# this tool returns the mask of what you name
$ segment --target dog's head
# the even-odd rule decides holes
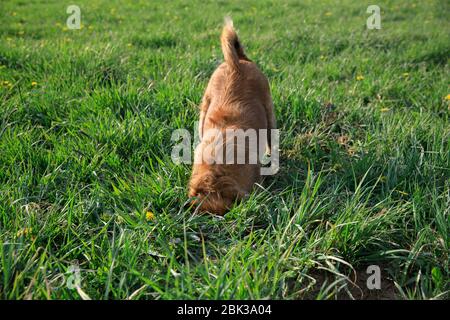
[[[190,203],[202,213],[207,212],[219,215],[224,215],[232,206],[236,199],[240,198],[242,193],[236,181],[230,177],[214,170],[209,165],[209,168],[203,168],[200,170],[195,170],[191,178],[189,186],[189,196],[191,199]]]

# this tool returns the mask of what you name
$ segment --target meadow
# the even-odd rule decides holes
[[[449,82],[450,28],[449,1],[376,1],[381,9],[381,29],[367,29],[366,1],[179,1],[44,1],[2,0],[0,9],[0,299],[449,299],[450,194],[450,97]],[[224,16],[231,15],[247,54],[269,78],[280,132],[280,171],[265,179],[248,200],[238,204],[224,217],[192,214],[185,206],[191,165],[173,163],[171,133],[180,127],[192,131],[198,118],[198,106],[211,73],[223,60],[219,39]],[[67,28],[67,7],[73,3],[81,9],[81,29]],[[369,290],[366,285],[370,265],[381,268],[381,290]]]

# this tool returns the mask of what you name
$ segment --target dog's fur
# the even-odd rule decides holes
[[[225,61],[214,72],[205,91],[200,108],[199,133],[201,141],[195,151],[195,160],[204,159],[203,163],[194,163],[193,170],[189,186],[189,197],[193,197],[191,202],[199,207],[199,211],[220,215],[225,214],[236,200],[242,199],[250,193],[255,183],[260,180],[260,164],[241,164],[207,164],[212,155],[205,155],[204,151],[214,143],[215,138],[204,135],[211,129],[216,129],[224,134],[224,146],[233,147],[236,143],[225,138],[225,129],[268,129],[267,147],[270,151],[270,129],[276,128],[276,124],[268,80],[253,62],[248,59],[234,29],[231,19],[226,19],[221,38],[221,45]],[[250,156],[246,147],[246,158]]]

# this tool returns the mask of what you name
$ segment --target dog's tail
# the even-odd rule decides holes
[[[226,64],[234,71],[239,72],[239,60],[248,60],[244,52],[243,48],[233,27],[233,22],[230,17],[225,17],[225,25],[224,25],[221,37],[221,44],[224,57]]]

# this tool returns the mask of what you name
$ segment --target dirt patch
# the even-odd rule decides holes
[[[326,291],[326,297],[322,295],[322,299],[353,300],[397,300],[401,299],[397,289],[388,272],[385,268],[381,267],[380,285],[380,289],[369,289],[367,285],[367,281],[371,274],[366,273],[367,268],[362,267],[346,277],[336,275],[330,272],[322,271],[315,271],[309,274],[310,277],[314,278],[315,282],[307,292],[299,297],[301,299],[317,299],[321,291]],[[324,290],[322,289],[330,286],[330,290]]]

